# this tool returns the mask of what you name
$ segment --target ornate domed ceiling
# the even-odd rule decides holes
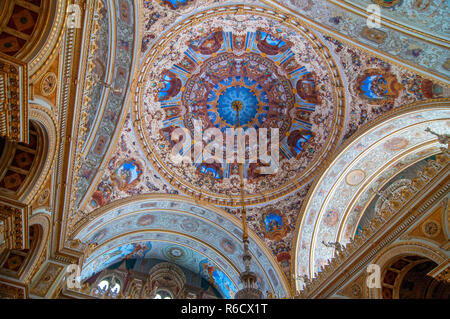
[[[230,298],[241,288],[240,273],[245,269],[241,206],[245,200],[251,270],[257,274],[259,288],[267,294],[287,298],[314,290],[309,296],[322,297],[321,289],[340,290],[336,267],[348,249],[355,253],[344,262],[359,272],[376,250],[408,239],[395,229],[425,217],[417,205],[439,191],[447,194],[448,156],[442,144],[450,127],[450,69],[447,8],[446,1],[348,0],[88,0],[84,1],[12,0],[0,3],[0,108],[18,114],[13,102],[19,97],[28,100],[29,120],[33,121],[29,145],[0,143],[0,197],[12,210],[4,209],[4,232],[18,235],[0,245],[0,252],[26,243],[26,229],[39,225],[39,244],[24,255],[17,276],[0,269],[0,273],[23,285],[24,294],[41,298],[57,296],[65,269],[74,264],[81,265],[83,279],[94,277],[115,264],[145,263],[150,271],[150,259],[174,263],[216,288],[223,297]],[[445,249],[435,223],[424,222],[419,231]],[[369,27],[368,4],[383,9],[379,27]],[[240,155],[244,154],[244,190],[241,194]],[[341,269],[346,282],[357,273]],[[242,135],[248,136],[248,143],[241,152]],[[20,63],[19,73],[9,68]],[[319,283],[326,277],[329,287]],[[354,296],[353,286],[345,285]]]
[[[436,100],[448,105],[449,87],[431,76],[424,77],[401,63],[369,50],[355,48],[350,41],[301,17],[257,1],[233,5],[223,1],[144,1],[136,8],[130,0],[116,1],[115,5],[99,1],[98,36],[90,38],[92,62],[86,72],[87,83],[91,84],[83,106],[74,167],[70,209],[66,216],[68,247],[73,239],[100,245],[87,261],[85,273],[92,274],[116,261],[115,256],[137,244],[189,246],[220,268],[235,285],[239,286],[238,272],[241,268],[239,226],[225,227],[220,220],[215,226],[203,227],[204,220],[187,209],[177,213],[170,209],[154,211],[139,205],[137,196],[159,196],[158,205],[170,205],[172,195],[201,207],[214,207],[236,223],[241,215],[239,164],[224,160],[228,131],[237,127],[260,133],[267,129],[268,149],[275,174],[262,174],[262,168],[269,168],[267,161],[246,162],[244,171],[247,220],[253,241],[250,248],[259,264],[255,266],[265,287],[282,297],[302,288],[301,275],[314,276],[334,253],[334,249],[323,245],[322,241],[348,241],[354,236],[366,202],[373,197],[373,191],[408,166],[439,151],[435,137],[420,133],[429,122],[418,123],[418,119],[429,119],[431,128],[441,131],[450,125],[440,117],[448,117]],[[216,161],[199,160],[196,146],[209,147],[213,136],[205,137],[206,131],[216,129],[222,139],[214,153]],[[218,233],[234,240],[235,252],[221,246]],[[187,216],[199,224],[196,232],[182,227]],[[146,214],[154,214],[154,223],[139,225],[138,219]],[[180,163],[174,160],[174,150],[184,139],[187,144],[175,151],[187,160]],[[324,16],[319,21],[339,21],[339,17]],[[180,127],[185,134],[185,139],[173,136]],[[251,143],[245,150],[249,157],[256,143]],[[199,232],[207,228],[218,236]],[[107,207],[112,213],[98,217]],[[437,108],[426,112],[429,102]],[[409,110],[417,112],[405,121]],[[357,21],[346,18],[349,27]],[[202,131],[204,139],[199,142],[198,137]],[[127,209],[115,209],[124,203]],[[114,10],[120,11],[115,22]],[[388,119],[405,115],[397,121]],[[278,128],[278,136],[270,130]]]
[[[235,205],[238,199],[240,182],[237,161],[225,160],[225,142],[213,163],[201,161],[194,157],[196,153],[194,143],[187,143],[179,153],[189,158],[190,163],[174,163],[171,156],[174,145],[172,134],[176,128],[185,128],[190,140],[195,141],[195,121],[200,121],[203,130],[216,127],[223,133],[222,141],[226,141],[227,129],[241,127],[245,130],[266,128],[271,142],[280,144],[275,154],[271,154],[276,173],[266,175],[261,173],[261,168],[270,164],[246,160],[244,173],[248,202],[255,203],[271,200],[300,187],[310,180],[315,169],[336,146],[342,132],[342,118],[337,116],[344,108],[343,96],[338,97],[337,87],[342,86],[334,61],[320,40],[308,30],[291,23],[280,23],[279,18],[270,18],[254,10],[240,14],[206,15],[195,23],[188,23],[174,32],[144,66],[153,65],[145,74],[145,84],[138,111],[134,113],[141,136],[140,141],[151,163],[176,189],[191,195],[202,193],[204,199],[215,203]],[[278,129],[279,138],[270,136],[272,129]],[[236,103],[241,106],[239,124],[237,118]]]

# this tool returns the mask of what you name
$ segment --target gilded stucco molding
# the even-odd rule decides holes
[[[57,103],[59,105],[58,112],[60,137],[61,141],[75,141],[77,137],[79,122],[79,117],[77,116],[69,120],[73,121],[73,132],[66,132],[68,117],[69,103],[79,103],[72,99],[75,84],[78,88],[81,82],[84,78],[82,74],[78,74],[79,80],[73,79],[74,73],[74,60],[78,59],[82,52],[77,52],[77,47],[81,47],[78,39],[84,32],[77,32],[77,29],[71,28],[67,28],[64,34],[64,40],[62,45],[61,78],[61,84],[59,99]],[[58,149],[56,162],[55,166],[57,179],[55,193],[60,192],[62,201],[64,206],[68,205],[70,191],[70,180],[67,181],[63,175],[64,163],[66,151],[66,147],[72,148],[66,152],[72,152],[76,144],[71,142],[72,146],[68,146],[61,142]],[[56,213],[54,222],[58,230],[52,238],[59,238],[65,235],[65,225],[61,221],[64,217],[65,213],[59,212],[60,216]],[[83,6],[85,20],[87,21],[82,30],[90,30],[89,18],[93,13],[93,5],[95,1],[90,1]],[[58,261],[71,263],[78,257],[63,255],[60,251],[53,257]],[[82,91],[77,93],[80,99],[84,95]],[[80,114],[80,112],[75,111],[74,114]],[[56,244],[55,248],[60,245]]]
[[[29,112],[30,119],[39,123],[45,129],[44,140],[44,154],[39,160],[42,162],[38,164],[39,169],[34,174],[36,175],[33,183],[31,183],[32,187],[21,197],[22,201],[26,203],[30,203],[34,201],[36,197],[45,185],[45,181],[55,161],[57,154],[56,149],[57,151],[60,141],[60,135],[57,126],[55,116],[46,108],[37,104],[32,104]]]
[[[3,222],[4,228],[4,233],[6,245],[7,249],[29,249],[28,232],[28,220],[29,210],[27,206],[17,202],[10,200],[6,199],[2,199],[0,206],[0,218]]]
[[[35,79],[40,77],[54,59],[55,55],[57,55],[60,49],[65,28],[67,27],[68,15],[66,11],[68,0],[59,0],[57,1],[52,1],[52,9],[54,13],[54,17],[53,21],[48,21],[46,28],[47,30],[51,28],[43,45],[39,48],[39,52],[34,54],[34,56],[29,63],[30,81],[34,82]],[[47,34],[44,30],[41,35]]]
[[[23,272],[21,279],[26,282],[30,282],[30,281],[45,261],[47,257],[47,251],[48,241],[50,237],[50,230],[51,222],[49,217],[44,213],[39,213],[31,217],[29,222],[30,226],[35,225],[39,225],[41,229],[38,247],[36,249],[33,253],[33,255]]]
[[[55,263],[49,262],[38,276],[36,281],[31,284],[30,294],[43,298],[47,297],[49,293],[51,293],[52,288],[57,281],[61,274],[64,268],[64,266]]]
[[[22,61],[4,54],[0,52],[0,136],[5,138],[13,142],[22,142],[29,143],[28,130],[28,97],[29,93],[28,82],[28,65]]]

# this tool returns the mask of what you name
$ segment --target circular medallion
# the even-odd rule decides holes
[[[41,82],[41,92],[44,96],[48,96],[52,94],[55,90],[57,85],[57,78],[56,74],[52,72],[48,72],[43,78],[43,80]]]
[[[327,225],[331,227],[336,225],[339,219],[339,215],[338,212],[334,211],[335,210],[331,210],[326,213],[324,220]]]
[[[172,245],[170,246],[162,247],[161,250],[162,255],[169,261],[173,261],[178,263],[182,263],[187,261],[192,258],[192,255],[189,250],[188,250],[176,245]]]
[[[193,219],[187,218],[181,222],[181,228],[189,232],[196,232],[199,226],[198,222]]]
[[[352,294],[354,297],[360,297],[362,293],[362,289],[361,288],[358,284],[354,284],[351,288]]]
[[[354,186],[358,185],[364,180],[366,175],[364,171],[359,169],[358,169],[351,171],[346,177],[346,181],[348,185]]]
[[[144,89],[139,91],[140,99],[138,110],[133,112],[140,142],[154,168],[177,189],[190,195],[200,196],[208,202],[236,205],[240,197],[239,166],[235,155],[228,157],[227,150],[238,153],[238,132],[234,129],[241,128],[249,136],[245,148],[244,178],[246,178],[246,201],[253,203],[266,202],[298,189],[313,178],[315,170],[336,147],[342,132],[342,117],[336,116],[340,111],[345,115],[343,96],[337,98],[334,87],[342,86],[339,74],[332,71],[336,64],[322,43],[306,29],[267,16],[251,8],[242,8],[241,14],[218,13],[216,9],[203,13],[203,17],[170,31],[171,39],[161,38],[161,46],[146,61],[142,67],[145,80]],[[205,157],[205,150],[210,150],[211,157]]]
[[[151,225],[154,221],[154,216],[152,215],[145,215],[138,218],[137,224],[140,226],[146,226]]]
[[[181,97],[184,106],[191,110],[195,110],[195,114],[187,115],[184,120],[185,126],[190,129],[192,136],[196,133],[193,121],[201,119],[203,123],[207,123],[205,128],[215,127],[225,133],[226,129],[240,127],[246,130],[250,128],[258,129],[264,127],[271,129],[277,123],[277,128],[282,129],[279,135],[285,135],[291,124],[288,117],[284,118],[279,115],[293,108],[295,100],[291,84],[287,78],[279,74],[278,68],[272,60],[253,53],[246,52],[239,56],[232,53],[224,52],[209,59],[199,67],[200,72],[187,80],[186,88]],[[265,120],[277,118],[277,122]],[[223,65],[227,65],[227,70],[223,70]],[[209,79],[206,84],[204,78]],[[239,124],[237,120],[239,110]]]
[[[93,235],[90,241],[94,243],[98,243],[105,237],[107,233],[107,229],[105,228],[103,229],[102,229]]]
[[[402,137],[395,137],[385,142],[384,147],[387,150],[391,152],[395,152],[401,150],[405,148],[409,145],[409,141],[406,139]]]
[[[172,257],[178,259],[176,258],[180,258],[184,256],[184,252],[183,250],[179,248],[174,248],[174,247],[169,249],[169,253]]]
[[[235,252],[236,248],[234,244],[231,239],[224,238],[221,242],[221,246],[224,250],[226,252],[229,254],[233,254]]]
[[[50,195],[50,190],[47,188],[41,192],[41,193],[38,198],[38,205],[44,205],[48,199]]]
[[[433,221],[426,221],[422,226],[422,230],[425,235],[432,238],[438,236],[440,231],[440,226],[437,222]]]

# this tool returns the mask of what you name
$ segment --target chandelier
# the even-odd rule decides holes
[[[256,274],[250,270],[251,259],[252,259],[249,249],[249,244],[247,227],[246,220],[246,211],[244,197],[244,182],[243,163],[239,163],[240,185],[241,196],[242,214],[242,223],[243,235],[242,239],[244,248],[243,260],[245,268],[245,270],[240,274],[240,278],[242,282],[244,287],[235,294],[235,299],[263,299],[263,293],[256,287],[257,278]],[[239,117],[239,113],[244,105],[239,101],[235,101],[232,105],[233,109],[237,112],[237,116],[236,129],[240,124]],[[245,146],[245,139],[244,144]]]

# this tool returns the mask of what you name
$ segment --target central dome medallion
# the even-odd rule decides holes
[[[170,159],[172,149],[181,139],[172,139],[173,133],[179,128],[185,129],[191,140],[199,133],[195,123],[201,122],[203,132],[210,128],[217,128],[223,133],[223,142],[228,128],[242,127],[244,131],[255,129],[257,133],[264,127],[270,136],[271,129],[278,129],[279,158],[276,174],[262,175],[260,168],[269,164],[259,161],[253,163],[245,162],[246,197],[250,203],[264,202],[288,193],[312,179],[314,170],[326,156],[325,148],[333,151],[342,132],[338,116],[339,104],[344,108],[336,94],[336,87],[341,87],[339,78],[331,72],[334,62],[322,44],[304,28],[302,32],[293,25],[286,25],[255,12],[246,13],[244,8],[241,15],[223,13],[218,15],[204,13],[203,19],[196,20],[197,24],[179,28],[148,61],[152,66],[146,76],[146,88],[142,96],[137,123],[142,147],[148,150],[150,163],[174,186],[185,193],[195,195],[201,194],[202,198],[215,203],[227,205],[236,205],[239,198],[239,171],[237,162],[202,162],[192,157],[192,163],[175,163]],[[186,156],[196,147],[193,142],[184,145],[178,154]],[[204,138],[202,148],[211,141]]]
[[[222,85],[216,85],[215,89],[219,89],[222,88],[218,99],[214,91],[211,92],[207,101],[212,104],[207,105],[209,118],[214,125],[219,128],[224,121],[229,126],[246,126],[251,125],[259,111],[259,107],[260,103],[257,97],[257,93],[248,87],[245,87],[243,82],[240,82],[240,77],[236,77],[235,79],[231,78],[228,79],[229,81],[224,80],[219,83]],[[239,123],[237,123],[237,113],[239,110],[240,114]],[[217,115],[219,115],[222,123],[217,122]],[[264,117],[264,114],[260,114],[260,118]]]
[[[253,52],[244,52],[240,55],[228,52],[222,52],[210,57],[198,67],[199,72],[195,74],[186,81],[185,89],[181,97],[182,105],[191,111],[189,116],[185,117],[185,125],[189,128],[193,127],[192,120],[202,118],[209,127],[214,126],[224,132],[228,128],[239,126],[245,130],[251,127],[257,130],[262,127],[271,128],[270,121],[266,122],[267,118],[281,122],[277,127],[284,130],[279,134],[285,134],[291,124],[288,115],[288,110],[294,108],[295,100],[292,86],[287,77],[280,74],[274,61]],[[289,45],[283,41],[277,46],[279,51],[286,51]],[[260,38],[269,37],[266,33],[259,31],[255,35]],[[217,39],[223,39],[223,32],[215,32]],[[239,110],[239,125],[237,121],[237,105],[241,106]]]

